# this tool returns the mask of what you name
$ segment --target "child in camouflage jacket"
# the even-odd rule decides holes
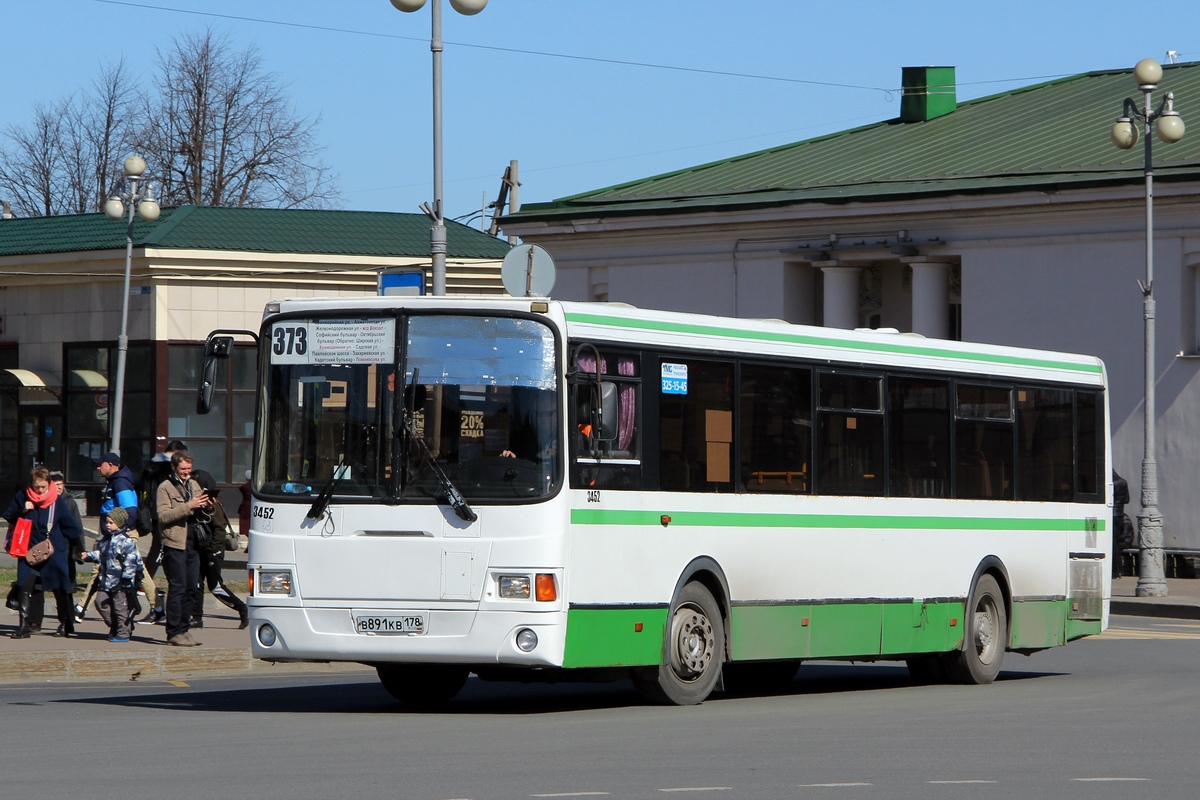
[[[143,564],[134,539],[128,533],[129,520],[127,512],[122,507],[116,507],[107,514],[105,535],[97,542],[97,549],[83,555],[82,560],[98,563],[96,586],[96,607],[110,630],[109,641],[121,643],[130,641],[136,610],[136,591],[143,572]]]

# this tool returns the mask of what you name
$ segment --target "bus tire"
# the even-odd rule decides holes
[[[710,591],[697,581],[684,585],[669,615],[663,663],[658,666],[635,668],[632,675],[635,686],[644,699],[654,703],[672,705],[691,705],[703,702],[718,685],[725,646],[725,632],[720,608]]]
[[[462,689],[469,675],[468,668],[449,665],[409,664],[376,664],[378,676],[385,690],[399,703],[409,709],[422,710],[434,709],[443,706]]]
[[[981,575],[971,593],[964,620],[965,626],[962,650],[947,654],[943,664],[946,676],[951,682],[963,684],[987,684],[993,682],[999,672],[1006,648],[1008,631],[1005,598],[996,579],[990,574]]]

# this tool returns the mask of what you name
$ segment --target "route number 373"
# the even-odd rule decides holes
[[[275,356],[292,355],[305,355],[308,349],[307,334],[307,328],[303,326],[290,327],[281,325],[274,327],[272,335],[272,351]]]

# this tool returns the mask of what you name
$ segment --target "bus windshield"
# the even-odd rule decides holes
[[[280,319],[272,322],[264,346],[265,381],[255,486],[260,493],[308,499],[324,493],[349,500],[356,497],[387,502],[443,502],[456,491],[467,501],[538,499],[556,491],[561,483],[556,343],[552,330],[537,320],[479,315],[417,315],[409,316]]]

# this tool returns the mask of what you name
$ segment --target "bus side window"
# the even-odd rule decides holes
[[[869,496],[881,496],[884,491],[883,433],[884,423],[881,376],[829,372],[818,375],[818,408],[816,482],[815,489],[818,494]]]
[[[955,497],[970,499],[1014,499],[1014,415],[1012,405],[1013,389],[1006,387],[958,384],[956,390],[955,448],[956,454]]]
[[[659,398],[659,445],[660,454],[659,485],[663,491],[729,492],[733,490],[733,363],[683,359],[672,356],[661,360],[660,369],[669,377]]]
[[[1104,470],[1106,441],[1102,395],[1099,391],[1076,391],[1075,414],[1076,468],[1075,497],[1076,502],[1104,502]]]
[[[891,496],[910,497],[950,497],[951,420],[949,380],[892,376],[888,380],[889,408],[890,477],[889,492]]]
[[[1017,389],[1018,483],[1017,499],[1037,501],[1071,501],[1074,496],[1074,464],[1072,418],[1072,391],[1064,389],[1034,388],[1021,387]]]
[[[740,386],[740,443],[741,481],[744,492],[801,494],[810,492],[810,478],[808,466],[811,462],[812,427],[811,370],[747,364],[741,368]]]
[[[642,484],[640,454],[640,378],[637,359],[632,355],[601,353],[598,377],[595,348],[587,345],[577,348],[574,363],[576,372],[571,389],[571,418],[569,422],[569,451],[572,487],[579,488],[640,489]]]

